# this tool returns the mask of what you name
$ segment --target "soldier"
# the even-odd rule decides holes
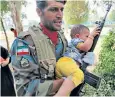
[[[36,1],[37,7],[36,11],[40,18],[40,24],[38,25],[33,25],[35,26],[29,28],[28,31],[20,33],[13,43],[11,50],[12,66],[13,64],[14,71],[14,75],[16,83],[17,95],[20,96],[33,96],[38,95],[36,96],[42,95],[40,96],[48,95],[52,95],[52,93],[56,93],[59,89],[61,85],[63,90],[63,85],[67,85],[69,81],[70,82],[72,81],[68,79],[69,78],[55,80],[55,75],[54,71],[56,63],[57,60],[62,56],[65,51],[65,49],[67,46],[67,42],[64,37],[63,32],[61,29],[63,15],[63,11],[65,2],[64,0],[51,0],[53,1],[47,0],[46,1],[38,0],[40,1]],[[66,96],[71,90],[71,88],[64,90],[64,94],[63,91],[60,91],[55,95],[60,96]]]

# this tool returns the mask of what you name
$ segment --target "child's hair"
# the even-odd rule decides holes
[[[71,38],[75,38],[75,35],[80,33],[84,30],[82,29],[88,29],[89,31],[89,28],[83,25],[79,24],[78,25],[74,25],[71,30],[71,35],[70,33]]]

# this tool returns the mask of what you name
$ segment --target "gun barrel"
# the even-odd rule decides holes
[[[110,4],[109,4],[107,9],[106,12],[105,16],[102,21],[99,25],[100,29],[100,34],[97,36],[95,36],[93,44],[90,50],[88,51],[92,52],[94,49],[96,45],[100,35],[102,30],[105,23],[105,21],[109,11],[110,11],[112,5]]]

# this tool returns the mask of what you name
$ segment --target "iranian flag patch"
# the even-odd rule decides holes
[[[17,55],[28,55],[29,54],[29,50],[27,46],[19,46],[17,49]]]

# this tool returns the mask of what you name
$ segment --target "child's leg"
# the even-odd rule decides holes
[[[72,90],[73,89],[80,84],[81,84],[84,78],[84,74],[83,74],[82,70],[79,69],[79,65],[78,67],[76,63],[73,59],[67,57],[64,57],[60,58],[56,65],[56,73],[58,78],[59,76],[59,78],[63,76],[68,78],[66,79],[65,80],[62,85],[58,92],[57,92],[56,96],[67,96]]]
[[[75,88],[75,84],[73,83],[71,79],[68,78],[67,77],[58,91],[55,96],[68,96],[73,89]]]
[[[58,79],[53,81],[53,86],[51,91],[49,95],[55,94],[59,89],[61,86],[64,80],[65,79]]]

